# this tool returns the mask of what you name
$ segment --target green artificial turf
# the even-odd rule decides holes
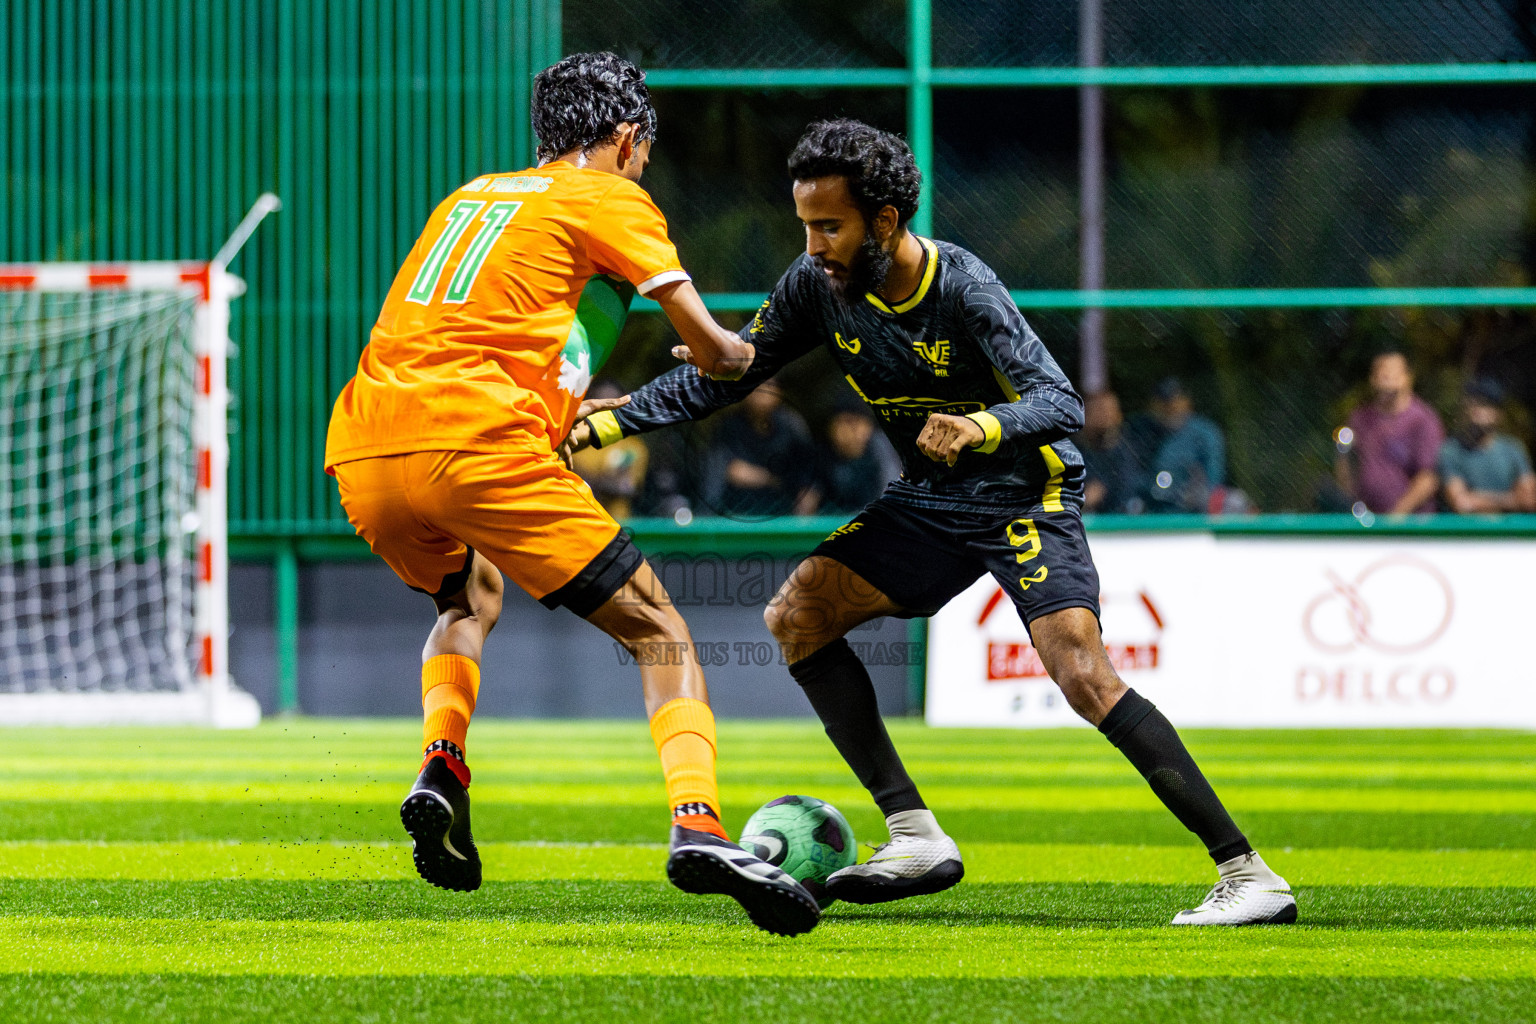
[[[1266,1021],[1522,1021],[1536,1016],[1536,736],[1501,732],[1189,732],[1188,743],[1248,834],[1298,891],[1300,925],[1238,930],[1170,930],[1166,919],[1202,897],[1214,874],[1198,844],[1155,802],[1130,767],[1092,731],[942,731],[898,721],[892,731],[927,799],[967,854],[967,881],[951,892],[877,907],[833,906],[813,934],[788,941],[756,931],[729,899],[689,897],[664,884],[665,798],[644,723],[476,722],[469,745],[486,884],[473,895],[445,893],[416,880],[394,809],[414,770],[418,726],[413,722],[290,720],[245,733],[154,730],[0,731],[0,1016],[31,1021],[559,1020]],[[841,805],[862,841],[884,839],[878,816],[813,723],[723,722],[720,731],[722,794],[732,829],[761,801],[789,792],[811,793]]]

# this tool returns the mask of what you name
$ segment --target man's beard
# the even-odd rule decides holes
[[[867,236],[859,246],[845,279],[840,279],[824,274],[824,280],[836,299],[845,304],[854,304],[867,293],[874,292],[882,285],[893,263],[893,254],[883,248],[880,242],[872,236]],[[824,267],[823,261],[817,258],[818,267]]]

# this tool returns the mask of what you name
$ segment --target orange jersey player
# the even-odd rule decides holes
[[[394,280],[358,368],[336,402],[327,440],[326,469],[336,476],[349,521],[406,584],[433,597],[439,615],[423,652],[424,759],[419,777],[400,809],[421,877],[440,887],[468,892],[480,886],[481,868],[470,830],[465,739],[477,696],[483,642],[501,612],[503,573],[548,607],[566,606],[638,654],[661,645],[681,656],[636,658],[673,817],[668,877],[685,892],[729,894],[763,929],[792,936],[812,929],[820,916],[815,900],[794,879],[730,842],[722,826],[714,771],[715,729],[704,679],[688,630],[650,566],[558,451],[576,419],[627,400],[583,401],[591,376],[610,348],[625,309],[609,289],[608,322],[585,317],[584,289],[615,278],[660,302],[702,373],[739,378],[753,359],[753,347],[713,322],[683,269],[662,215],[639,184],[655,134],[655,115],[640,69],[610,53],[569,56],[536,76],[532,111],[541,162],[536,168],[478,176],[441,202]]]

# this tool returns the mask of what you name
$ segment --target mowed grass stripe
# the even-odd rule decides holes
[[[1458,754],[1496,756],[1500,748],[1536,755],[1536,733],[1527,730],[1465,729],[1219,729],[1185,728],[1180,733],[1210,752],[1330,750],[1391,757],[1449,751]],[[376,753],[394,742],[411,743],[420,739],[420,721],[407,718],[293,718],[268,718],[258,728],[241,732],[240,753],[251,753],[266,747],[297,749],[313,743],[325,751],[352,745]],[[651,745],[642,716],[626,719],[528,719],[476,717],[469,738],[470,747],[513,743],[551,747],[578,744],[610,749],[623,741],[642,751]],[[918,737],[929,752],[1012,750],[1016,752],[1060,747],[1093,748],[1105,746],[1103,738],[1086,725],[1045,729],[932,729],[916,718],[893,718],[886,724],[894,737]],[[228,751],[227,734],[216,730],[167,729],[151,726],[116,726],[104,729],[52,728],[0,728],[0,737],[36,737],[38,743],[56,744],[91,733],[95,752],[159,751],[168,733],[182,734],[188,750]],[[721,740],[749,746],[817,745],[826,742],[813,718],[784,719],[723,718],[718,722]]]
[[[742,912],[727,899],[690,897],[659,881],[548,880],[487,883],[472,895],[448,894],[414,880],[339,881],[335,880],[148,881],[0,879],[0,916],[18,918],[102,918],[333,921],[405,920],[502,922],[506,924],[647,923],[661,930],[684,926],[736,928],[742,924]],[[958,934],[980,927],[1041,927],[1063,929],[1137,929],[1165,927],[1177,911],[1196,904],[1205,894],[1206,884],[1075,883],[966,884],[941,895],[873,907],[833,904],[820,927],[835,930],[889,922],[951,928],[954,942],[968,942]],[[1438,888],[1403,886],[1312,886],[1298,888],[1302,928],[1342,930],[1354,942],[1361,933],[1388,930],[1530,929],[1536,922],[1536,888]]]
[[[1471,789],[1527,785],[1536,780],[1536,762],[1501,760],[1463,763],[1440,760],[1356,761],[1333,760],[1286,764],[1239,762],[1207,757],[1201,767],[1216,783],[1274,783],[1282,780],[1317,786],[1396,786]],[[328,784],[397,781],[417,766],[416,758],[408,753],[399,757],[223,757],[200,766],[196,774],[203,782]],[[1123,784],[1134,771],[1123,759],[1039,758],[1024,762],[941,761],[914,756],[907,761],[930,784],[1005,786],[1048,783],[1061,786]],[[637,784],[654,783],[659,770],[645,750],[641,756],[475,756],[475,773],[487,780],[515,779],[519,785],[569,781],[573,778]],[[73,757],[64,765],[25,758],[0,756],[0,777],[16,780],[183,782],[187,776],[185,759],[178,756]],[[802,786],[819,779],[845,785],[848,768],[827,749],[826,756],[791,758],[779,754],[762,767],[728,762],[719,765],[723,778],[749,776],[766,784]]]
[[[283,975],[423,975],[567,974],[937,978],[1130,977],[1408,977],[1510,979],[1536,977],[1536,933],[1526,929],[1354,932],[1344,929],[1074,929],[1013,925],[983,925],[965,930],[963,941],[952,927],[878,917],[867,924],[820,928],[796,940],[775,939],[750,925],[563,924],[463,921],[205,921],[184,919],[0,918],[0,972],[132,974],[154,972]]]
[[[280,776],[393,778],[411,771],[420,736],[416,724],[397,720],[289,720],[269,722],[233,741],[216,732],[177,730],[171,743],[163,730],[0,730],[0,778],[40,773],[69,779],[74,761],[60,752],[81,753],[80,774],[131,777],[137,771],[184,776],[188,768],[267,781]],[[1428,731],[1185,731],[1186,741],[1213,779],[1241,781],[1315,780],[1323,783],[1397,778],[1498,783],[1529,780],[1536,771],[1536,737],[1530,733],[1464,730]],[[896,720],[889,726],[914,773],[1002,783],[1056,776],[1114,780],[1128,769],[1120,755],[1091,730],[931,730],[916,722]],[[471,732],[470,758],[481,772],[551,771],[589,778],[619,771],[638,781],[655,777],[654,751],[642,722],[526,722],[478,719]],[[788,775],[846,771],[814,723],[726,721],[721,723],[721,776],[751,777],[765,769]]]
[[[0,879],[142,879],[147,880],[290,879],[382,880],[415,878],[407,844],[171,842],[94,843],[37,841],[0,843]],[[1536,858],[1523,850],[1413,851],[1338,849],[1272,851],[1267,860],[1294,885],[1472,887],[1536,886]],[[974,842],[964,845],[968,883],[1081,882],[1202,882],[1213,876],[1209,858],[1193,843],[1178,847],[1093,844],[1009,844]],[[660,879],[666,851],[659,845],[616,845],[480,843],[486,879],[508,881],[566,879],[646,881]]]
[[[0,803],[5,837],[17,840],[85,840],[398,841],[401,837],[397,798],[381,804],[328,804],[320,801],[222,802],[135,802],[129,801]],[[1516,814],[1273,812],[1247,810],[1237,814],[1238,823],[1260,848],[1536,849],[1536,815]],[[955,810],[937,807],[941,823],[959,842],[1093,843],[1197,846],[1197,841],[1162,807],[1141,811],[1079,811]],[[474,832],[479,841],[525,841],[653,843],[665,840],[668,820],[663,806],[592,804],[497,804],[475,801]],[[842,806],[860,841],[881,842],[885,837],[883,820],[871,804]],[[756,804],[729,800],[724,808],[726,827],[737,832]]]
[[[790,942],[756,932],[731,900],[680,894],[660,874],[666,818],[656,759],[643,723],[477,722],[471,734],[476,834],[484,845],[489,881],[473,895],[443,893],[414,878],[397,820],[398,801],[415,768],[418,723],[285,720],[238,735],[179,729],[0,732],[0,780],[159,784],[160,793],[129,801],[116,786],[96,800],[14,799],[0,804],[0,837],[37,840],[0,845],[0,906],[0,1011],[27,1020],[207,1019],[276,1022],[333,1015],[341,1019],[810,1019],[1015,1020],[1494,1021],[1529,1019],[1536,1000],[1535,814],[1496,801],[1529,782],[1536,755],[1531,734],[1475,732],[1185,732],[1192,749],[1224,793],[1301,792],[1294,806],[1236,806],[1238,823],[1298,888],[1302,925],[1224,933],[1167,928],[1168,917],[1203,896],[1213,872],[1197,841],[1153,800],[1117,752],[1090,730],[955,732],[894,721],[897,742],[943,822],[968,851],[968,881],[945,894],[876,907],[834,906],[813,934]],[[759,793],[835,794],[862,839],[884,839],[881,819],[813,722],[721,723],[727,826],[737,831]],[[208,788],[270,784],[260,798],[166,799],[162,790],[189,780]],[[1117,807],[1079,798],[1114,789],[1139,791],[1147,803]],[[308,796],[373,786],[378,798],[350,802]],[[1051,795],[1048,805],[998,799],[1013,790]],[[1349,806],[1318,807],[1343,792],[1356,794]],[[75,839],[134,840],[102,846],[53,841]],[[588,803],[557,802],[580,792],[601,794]]]
[[[376,804],[400,798],[407,783],[314,781],[230,783],[201,781],[12,779],[0,781],[0,803],[123,801],[175,803],[238,802],[306,802],[330,804]],[[1461,790],[1231,785],[1221,788],[1222,800],[1230,810],[1437,813],[1536,814],[1536,789]],[[953,785],[921,786],[925,799],[932,808],[961,810],[1137,811],[1162,807],[1145,783],[1132,784],[1090,787]],[[487,803],[644,805],[665,806],[665,790],[659,778],[651,783],[554,782],[519,784],[476,781],[471,796]],[[741,785],[722,780],[720,797],[728,804],[755,806],[784,794],[784,785]],[[835,804],[853,806],[868,800],[867,794],[856,784],[818,785],[816,795]]]
[[[716,1020],[782,1022],[884,1020],[922,1022],[1114,1021],[1118,1024],[1282,1021],[1293,1024],[1332,1020],[1426,1024],[1460,1021],[1506,1022],[1527,1019],[1536,999],[1536,982],[1369,978],[1244,979],[1240,978],[1038,978],[1022,985],[1015,979],[818,979],[811,985],[794,978],[665,978],[645,976],[351,977],[52,974],[0,976],[0,1015],[7,1019],[66,1024],[144,1020],[216,1020],[224,1024],[271,1024],[272,1020],[368,1020],[428,1024],[457,1020],[508,1020],[569,1024],[573,1021],[652,1021],[685,1024]]]

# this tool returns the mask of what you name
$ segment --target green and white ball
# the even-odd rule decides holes
[[[756,811],[743,826],[740,846],[780,868],[802,883],[824,909],[833,901],[825,898],[825,883],[832,873],[857,862],[857,847],[851,827],[834,806],[812,796],[787,795],[768,802]]]

